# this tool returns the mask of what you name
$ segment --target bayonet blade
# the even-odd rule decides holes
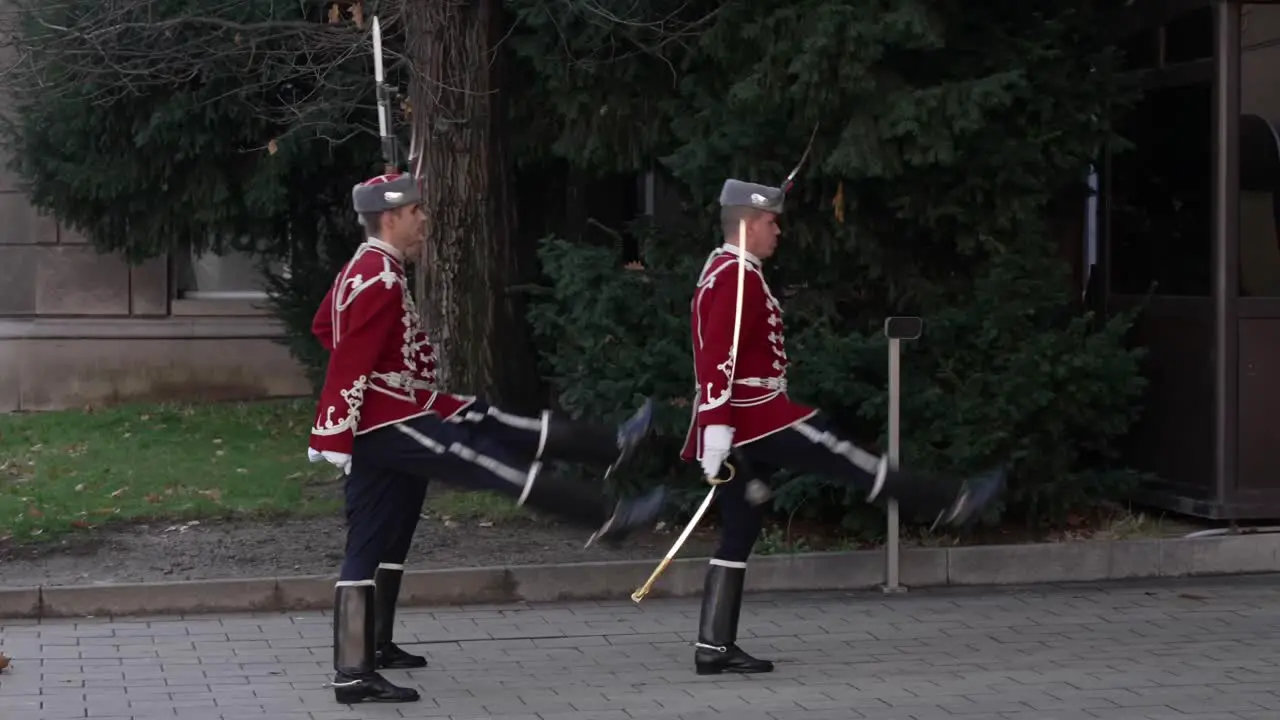
[[[381,31],[378,17],[374,16],[372,24],[373,53],[374,57],[375,79],[377,87],[379,127],[380,137],[385,141],[389,136],[389,108],[385,90]],[[390,163],[391,159],[389,156],[386,160]]]

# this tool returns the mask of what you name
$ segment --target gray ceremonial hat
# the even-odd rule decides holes
[[[418,185],[410,174],[387,174],[375,177],[355,185],[352,190],[352,198],[355,211],[360,214],[381,212],[421,202],[421,195]]]
[[[727,179],[724,184],[720,196],[720,206],[725,207],[749,207],[781,215],[784,206],[785,194],[781,188],[731,179]]]

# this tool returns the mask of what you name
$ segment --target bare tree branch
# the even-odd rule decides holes
[[[376,118],[369,98],[372,80],[370,32],[363,0],[276,0],[211,0],[199,3],[177,0],[9,0],[0,17],[0,54],[12,59],[0,72],[0,84],[17,96],[36,93],[42,98],[105,104],[158,92],[191,94],[193,112],[212,103],[234,101],[251,106],[260,118],[293,130],[323,123],[320,118]],[[402,0],[381,1],[378,12],[386,37],[393,38],[401,27]],[[385,43],[389,78],[404,70],[404,58],[394,50],[400,45],[394,41]]]

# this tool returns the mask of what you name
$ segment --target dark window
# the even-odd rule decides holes
[[[1177,17],[1169,22],[1165,27],[1165,64],[1172,64],[1212,58],[1214,49],[1214,22],[1212,6],[1206,6]]]
[[[1214,48],[1214,20],[1212,6],[1207,4],[1203,7],[1180,14],[1161,25],[1150,25],[1125,36],[1116,44],[1122,55],[1120,66],[1121,71],[1149,69],[1182,63],[1212,59]]]
[[[1159,64],[1159,36],[1158,29],[1152,28],[1139,32],[1124,39],[1117,46],[1121,54],[1120,67],[1121,71],[1140,70],[1154,68]]]
[[[1122,121],[1118,130],[1131,147],[1116,150],[1111,159],[1109,185],[1111,211],[1109,231],[1112,294],[1146,294],[1154,282],[1156,295],[1209,296],[1211,291],[1212,214],[1212,144],[1211,131],[1212,84],[1204,83],[1149,90]]]
[[[1242,11],[1241,38],[1240,198],[1239,237],[1240,294],[1244,296],[1280,297],[1280,4],[1245,4]]]

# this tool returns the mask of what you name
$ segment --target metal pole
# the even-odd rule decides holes
[[[894,316],[885,319],[884,333],[888,340],[889,363],[888,410],[888,442],[887,459],[889,467],[895,470],[899,467],[900,457],[901,371],[901,341],[920,338],[923,328],[922,318],[910,316]],[[887,504],[887,522],[885,582],[881,589],[886,593],[903,593],[908,589],[900,583],[900,522],[898,502],[890,495]]]
[[[900,340],[895,337],[888,340],[889,361],[888,414],[888,457],[890,468],[897,469],[900,458],[900,374],[901,370],[900,357]],[[899,584],[900,556],[900,531],[899,508],[896,500],[891,498],[887,504],[887,531],[885,583],[882,589],[887,593],[897,593],[906,590]]]

